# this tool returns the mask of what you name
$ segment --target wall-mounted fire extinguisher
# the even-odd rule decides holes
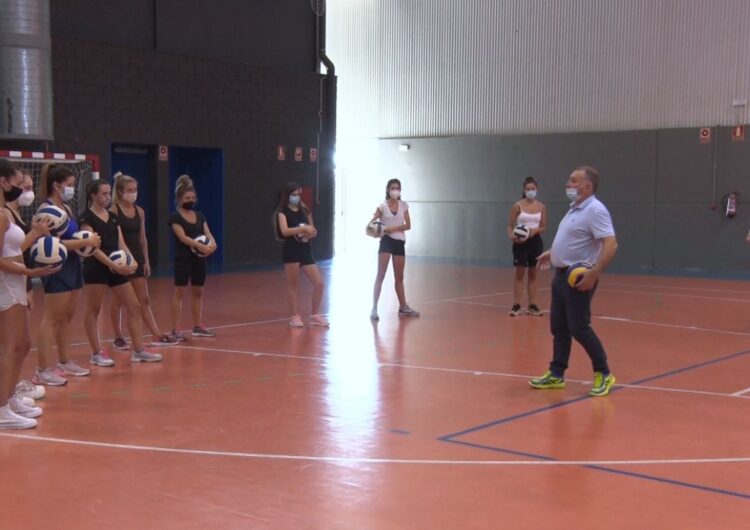
[[[736,212],[737,202],[737,198],[738,194],[735,192],[731,192],[726,196],[725,201],[725,213],[726,217],[731,218],[735,216]]]

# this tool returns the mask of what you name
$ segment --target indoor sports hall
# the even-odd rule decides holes
[[[750,175],[750,138],[745,138],[750,92],[750,2],[682,0],[477,0],[469,2],[393,0],[131,0],[0,0],[0,211],[0,388],[11,389],[0,401],[0,529],[458,529],[605,528],[743,529],[750,512]]]

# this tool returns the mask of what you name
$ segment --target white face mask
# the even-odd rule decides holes
[[[123,193],[122,197],[124,201],[133,204],[136,202],[137,198],[137,192],[130,192],[126,193]]]
[[[390,198],[395,200],[399,199],[401,194],[400,190],[391,189],[393,190],[389,190],[389,194]]]
[[[64,188],[62,194],[62,200],[65,202],[71,201],[75,196],[75,188],[72,186],[64,186]]]
[[[579,196],[578,190],[575,188],[566,188],[566,194],[567,198],[571,201],[575,201],[578,200]]]
[[[537,195],[537,191],[535,190],[528,190],[524,192],[527,199],[531,200],[535,199]]]
[[[26,207],[30,206],[34,203],[35,195],[33,191],[26,191],[21,194],[18,199],[19,206]]]

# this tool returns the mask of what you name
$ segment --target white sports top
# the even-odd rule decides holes
[[[20,256],[22,255],[21,246],[25,238],[25,235],[22,229],[14,223],[10,222],[4,238],[4,242],[2,250],[2,257],[7,258]],[[4,214],[0,211],[0,215]]]
[[[541,211],[537,213],[532,213],[524,212],[522,208],[518,216],[516,224],[520,225],[524,225],[531,229],[535,229],[539,227],[541,222],[542,215]]]
[[[0,312],[4,311],[16,304],[27,305],[26,279],[25,275],[0,272]],[[2,258],[8,258],[18,257],[22,255],[21,246],[25,238],[23,230],[12,222],[5,233],[2,251]],[[4,212],[0,212],[0,215],[4,215]]]
[[[399,199],[397,213],[394,215],[389,206],[387,201],[385,201],[378,206],[382,213],[381,220],[385,227],[399,226],[405,224],[405,213],[408,209],[408,203]],[[406,241],[405,232],[401,231],[399,232],[392,232],[387,235],[393,239],[404,241]]]

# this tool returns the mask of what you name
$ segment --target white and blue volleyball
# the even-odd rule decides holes
[[[67,257],[67,249],[58,238],[51,236],[45,236],[37,240],[32,246],[30,252],[31,258],[37,265],[44,266],[50,266],[54,267],[62,265]]]
[[[84,241],[92,238],[93,234],[91,231],[82,230],[72,234],[72,238],[78,240],[82,240]],[[76,253],[83,257],[87,257],[91,255],[95,252],[96,248],[94,245],[80,248],[75,250]]]
[[[127,252],[122,250],[116,250],[109,254],[109,258],[115,265],[122,266],[130,267],[133,263],[133,259],[131,255]]]
[[[33,219],[49,223],[50,227],[50,234],[54,236],[62,234],[67,230],[69,223],[69,218],[67,213],[64,208],[49,204],[43,204],[37,211]]]
[[[208,245],[211,243],[211,239],[205,235],[202,234],[195,237],[194,240],[195,241],[204,245]],[[205,257],[205,255],[200,253],[195,247],[191,247],[191,251],[195,254],[200,257]]]

